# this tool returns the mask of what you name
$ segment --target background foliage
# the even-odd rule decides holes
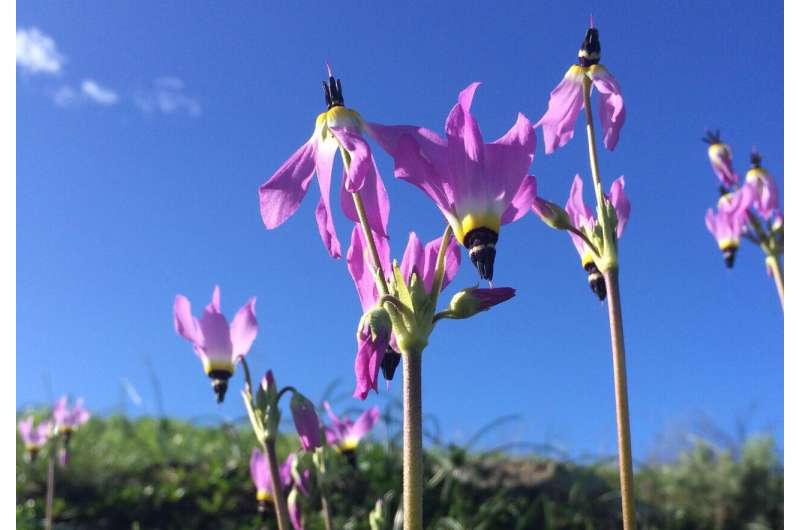
[[[220,530],[274,528],[271,520],[262,521],[256,511],[255,492],[249,478],[248,463],[254,440],[247,424],[203,426],[177,420],[147,418],[131,419],[120,415],[92,420],[74,435],[69,468],[57,471],[55,512],[57,529],[216,529]],[[604,529],[620,527],[617,477],[614,461],[577,462],[532,455],[518,456],[507,450],[478,451],[469,443],[462,446],[431,443],[426,460],[425,525],[437,529]],[[700,439],[671,463],[639,464],[636,480],[638,510],[641,529],[778,529],[783,527],[783,468],[772,438],[752,436],[737,451],[720,449]],[[368,516],[381,496],[387,513],[384,528],[391,529],[401,490],[400,438],[391,435],[385,441],[361,443],[355,467],[340,456],[332,501],[336,529],[369,529]],[[47,461],[43,456],[31,463],[24,461],[21,441],[17,445],[17,528],[28,529],[41,528]],[[307,529],[320,529],[319,499],[313,496],[303,501]],[[296,447],[294,437],[281,440],[280,455]],[[397,426],[388,409],[383,420]]]

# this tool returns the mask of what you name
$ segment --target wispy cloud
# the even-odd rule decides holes
[[[117,93],[110,89],[102,86],[95,81],[90,79],[85,79],[78,89],[68,85],[64,85],[60,87],[52,94],[52,98],[55,104],[62,107],[73,107],[81,104],[87,102],[103,106],[108,106],[116,104],[119,100]]]
[[[35,27],[27,29],[16,29],[16,63],[26,72],[33,74],[59,74],[66,59],[58,50],[54,39]]]
[[[112,105],[116,103],[119,98],[116,92],[108,88],[101,86],[97,82],[90,79],[85,79],[81,85],[81,91],[84,96],[95,103],[102,105]]]
[[[165,114],[185,113],[191,116],[198,116],[201,112],[201,105],[197,99],[186,94],[184,82],[180,78],[170,76],[156,79],[149,90],[134,95],[134,102],[141,110],[147,113],[159,112]]]

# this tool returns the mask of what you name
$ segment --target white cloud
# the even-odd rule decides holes
[[[151,90],[137,94],[134,98],[136,105],[143,111],[147,113],[159,112],[164,114],[185,113],[191,116],[198,116],[201,112],[201,107],[199,102],[196,98],[186,95],[184,91],[185,85],[183,81],[176,77],[164,77],[156,79],[153,83]]]
[[[16,29],[16,62],[24,71],[35,74],[41,73],[48,74],[56,74],[60,72],[66,58],[58,51],[55,41],[36,27],[32,27],[28,29]]]
[[[113,105],[119,100],[118,96],[114,91],[100,85],[96,82],[87,78],[81,85],[81,91],[84,96],[94,102],[101,105]]]
[[[69,107],[79,103],[79,95],[72,87],[64,85],[59,88],[53,95],[52,97],[55,104],[62,107]]]

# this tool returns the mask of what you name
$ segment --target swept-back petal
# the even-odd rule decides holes
[[[369,433],[380,418],[380,410],[378,406],[373,406],[360,415],[348,432],[349,436],[358,440],[362,439],[365,435]]]
[[[380,235],[388,237],[387,231],[390,206],[387,192],[374,160],[370,160],[371,169],[365,178],[364,184],[360,191],[360,195],[363,203],[367,218],[372,229]],[[352,194],[345,188],[344,179],[341,188],[341,206],[346,216],[355,222],[359,221]]]
[[[515,124],[499,139],[485,146],[485,170],[487,179],[491,184],[493,198],[503,201],[507,205],[518,191],[522,181],[527,175],[535,153],[536,145],[536,135],[532,124],[523,114],[519,113]]]
[[[372,154],[369,145],[357,130],[347,127],[329,127],[329,131],[336,137],[344,149],[346,150],[350,157],[349,168],[345,175],[345,188],[350,192],[356,192],[361,190],[365,183],[368,176],[372,170]]]
[[[299,207],[306,193],[315,168],[316,139],[312,137],[307,143],[302,146],[270,177],[268,181],[259,187],[260,209],[264,224],[267,229],[273,229],[284,223]]]
[[[519,219],[529,212],[537,196],[537,183],[534,176],[528,174],[521,182],[513,197],[503,213],[501,219],[501,224],[507,224],[515,221]]]
[[[341,246],[335,228],[333,220],[330,199],[332,168],[338,148],[337,143],[333,140],[325,142],[321,142],[317,149],[315,157],[315,168],[320,191],[320,200],[315,211],[315,216],[321,238],[331,257],[336,259],[341,257]]]
[[[547,110],[534,127],[542,127],[546,155],[550,154],[570,141],[574,134],[574,130],[578,115],[583,107],[582,90],[583,69],[578,66],[573,66],[567,72],[562,80],[551,93]]]
[[[272,493],[273,490],[268,470],[266,456],[257,448],[253,448],[250,461],[250,472],[253,483],[258,491],[268,492]]]
[[[402,259],[400,269],[403,277],[406,281],[410,281],[412,273],[416,273],[418,280],[424,280],[425,270],[425,255],[423,246],[416,233],[412,231],[409,235],[408,241]]]
[[[592,81],[599,94],[599,107],[598,112],[602,129],[604,134],[603,139],[605,147],[611,151],[615,148],[626,117],[626,111],[618,82],[602,65],[595,65],[589,68],[587,75]]]
[[[238,311],[233,320],[230,327],[230,338],[232,343],[233,361],[236,362],[242,357],[248,353],[258,333],[258,324],[256,319],[255,308],[256,300],[254,296]]]
[[[370,390],[378,391],[378,378],[381,362],[387,345],[382,343],[378,344],[372,343],[369,338],[359,336],[358,343],[358,348],[355,361],[355,365],[356,387],[353,395],[361,400],[365,400]]]
[[[232,361],[232,346],[229,326],[225,317],[220,313],[214,313],[206,311],[199,321],[199,325],[204,339],[202,349],[206,356],[212,361],[228,362]]]
[[[457,204],[466,203],[473,199],[485,199],[489,190],[489,184],[484,177],[484,142],[477,122],[470,112],[470,108],[475,91],[480,83],[475,82],[470,85],[460,93],[458,101],[449,114],[445,124],[445,130],[447,137],[448,168],[453,187],[454,199]]]
[[[177,334],[194,344],[202,344],[202,336],[197,319],[191,314],[191,303],[184,295],[177,295],[175,299],[173,312],[174,316],[174,326]]]
[[[445,265],[442,287],[442,291],[448,286],[457,273],[460,265],[460,247],[457,240],[454,237],[450,239],[445,255]],[[426,291],[430,292],[432,288],[435,275],[436,262],[441,244],[442,238],[440,237],[425,244],[425,262],[424,283]]]
[[[616,237],[620,238],[628,221],[630,214],[630,203],[624,190],[625,183],[624,176],[621,176],[613,182],[610,189],[610,202],[616,212],[617,218]]]
[[[379,299],[378,289],[375,283],[375,277],[373,273],[373,267],[360,225],[355,225],[351,234],[351,244],[347,253],[347,266],[356,287],[363,310],[366,311],[373,308]],[[373,232],[373,237],[375,242],[382,268],[388,272],[389,258],[389,245],[387,239],[378,235]]]

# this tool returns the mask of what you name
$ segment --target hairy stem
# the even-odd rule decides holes
[[[782,309],[784,308],[784,288],[783,271],[777,256],[773,254],[768,254],[766,261],[768,267],[774,280],[780,301]]]
[[[422,415],[421,368],[422,352],[410,351],[404,352],[403,359],[404,363],[403,370],[403,530],[422,530],[423,526],[422,501],[423,489],[422,434]]]
[[[614,268],[605,272],[604,277],[607,289],[608,308],[613,362],[614,387],[616,406],[617,434],[619,457],[620,482],[622,502],[623,528],[627,530],[636,530],[631,443],[624,337],[618,275],[618,269]]]
[[[54,449],[49,457],[46,494],[45,513],[44,530],[52,530],[53,514],[54,493],[55,483],[55,459],[56,457]]]
[[[273,488],[273,494],[272,496],[279,530],[291,530],[288,512],[288,508],[285,496],[283,494],[274,440],[268,440],[263,444],[263,448],[267,455],[270,477]]]

